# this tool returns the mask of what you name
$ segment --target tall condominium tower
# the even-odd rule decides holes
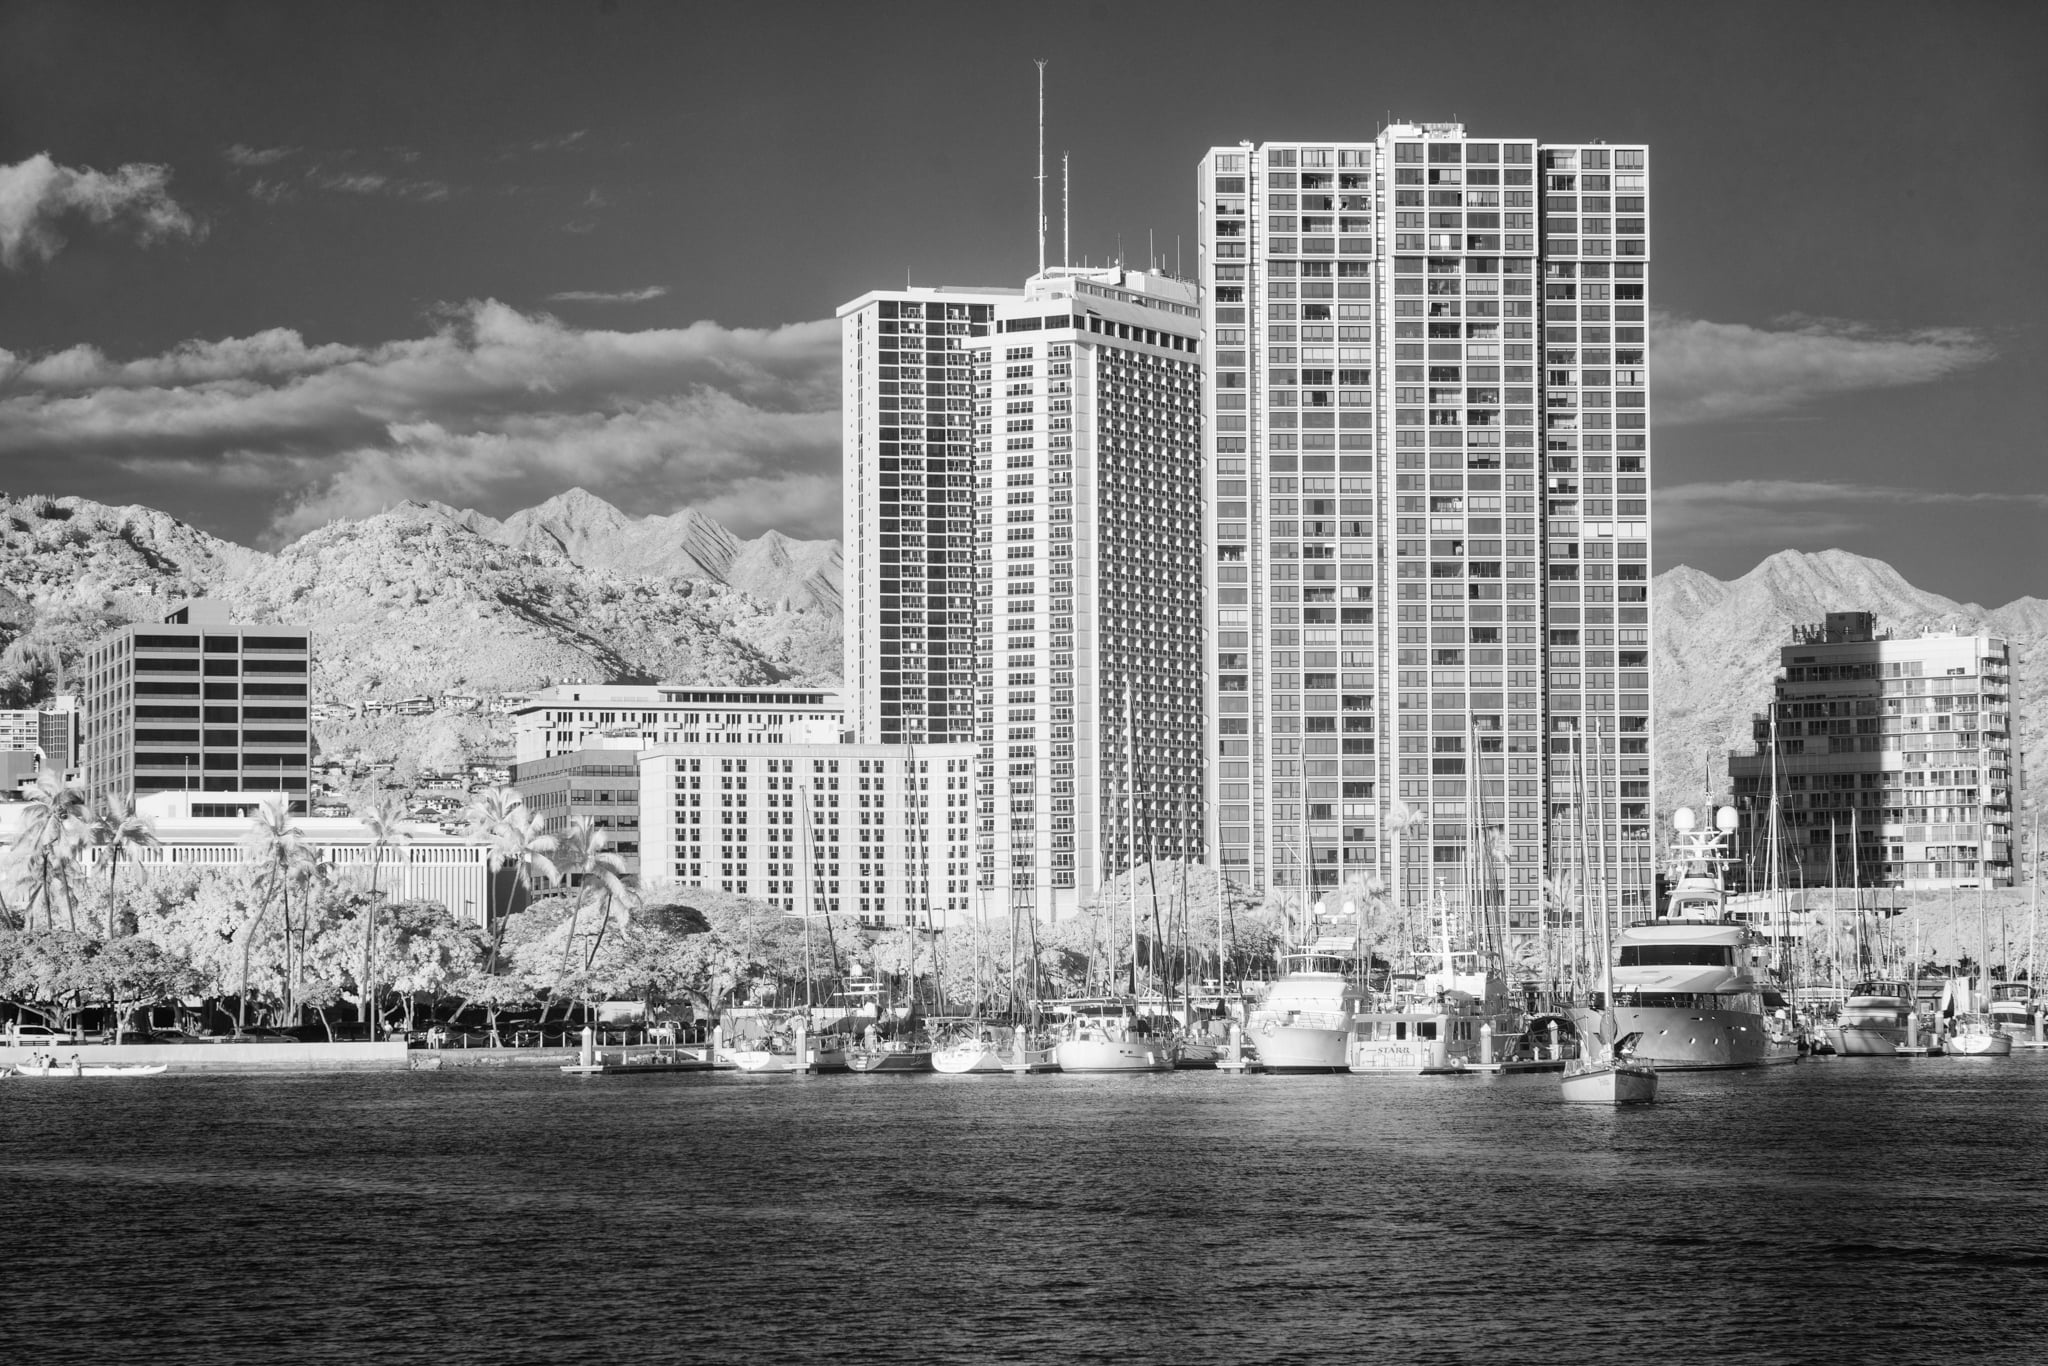
[[[1484,903],[1511,936],[1534,933],[1547,877],[1570,872],[1601,906],[1646,915],[1651,897],[1646,148],[1468,136],[1460,124],[1398,125],[1360,143],[1285,142],[1211,149],[1198,168],[1208,385],[1211,836],[1221,870],[1258,887],[1332,889],[1397,878],[1408,905],[1439,890],[1457,904]]]
[[[1148,272],[1054,268],[1030,279],[1022,296],[996,305],[987,334],[969,342],[976,365],[978,768],[976,779],[977,891],[997,906],[1055,919],[1080,907],[1104,879],[1155,857],[1196,857],[1201,843],[1201,487],[1199,310],[1193,285]]]
[[[977,329],[985,332],[996,303],[1021,291],[930,287],[868,293],[840,308],[843,361],[843,532],[847,547],[845,570],[844,684],[857,701],[852,728],[863,743],[964,743],[973,739],[975,678],[974,601],[973,377],[965,344]]]
[[[1822,625],[1802,628],[1781,652],[1782,668],[1770,710],[1754,719],[1755,754],[1729,756],[1729,769],[1741,822],[1739,847],[1753,886],[1889,886],[1921,889],[2007,885],[2013,883],[2013,795],[2020,787],[2010,646],[1991,635],[1925,635],[1902,639],[1876,631],[1872,613],[1828,613]]]

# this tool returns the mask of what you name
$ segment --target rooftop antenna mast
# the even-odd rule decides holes
[[[1063,175],[1062,197],[1063,221],[1062,266],[1070,267],[1070,153],[1063,152],[1062,163]]]
[[[1037,174],[1038,204],[1037,228],[1038,240],[1038,272],[1042,275],[1045,270],[1045,244],[1046,226],[1045,203],[1044,124],[1044,74],[1047,63],[1045,59],[1035,59],[1038,70],[1038,170]]]

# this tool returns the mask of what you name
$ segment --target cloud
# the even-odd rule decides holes
[[[1995,353],[1979,334],[1963,329],[1925,329],[1890,333],[1863,323],[1795,315],[1780,319],[1776,329],[1659,315],[1652,317],[1650,348],[1657,423],[1661,426],[1763,416],[1834,394],[1925,383],[1986,363]]]
[[[1869,530],[1875,521],[1894,519],[1913,510],[1993,505],[2048,510],[2048,493],[1942,490],[1838,481],[1749,479],[1659,487],[1652,505],[1662,553],[1681,554],[1738,539],[1745,544],[1814,545]]]
[[[174,237],[203,238],[205,226],[170,196],[167,188],[172,172],[168,166],[146,163],[126,163],[110,173],[59,165],[45,152],[16,164],[0,166],[0,266],[15,270],[30,262],[50,260],[66,243],[56,224],[65,217],[81,217],[96,225],[121,225],[146,246]]]
[[[157,355],[117,360],[88,345],[31,358],[0,351],[0,459],[30,455],[103,467],[127,478],[182,479],[267,508],[269,537],[286,538],[334,517],[363,515],[403,498],[430,498],[502,515],[580,483],[636,515],[700,505],[748,535],[773,526],[798,537],[838,534],[838,326],[832,319],[767,329],[729,329],[710,322],[640,331],[573,328],[554,318],[483,300],[447,309],[430,335],[365,346],[310,343],[290,328],[185,344]]]
[[[239,142],[228,147],[223,154],[228,161],[238,167],[265,167],[273,165],[298,153],[302,149],[289,146],[267,147],[253,147]]]
[[[309,182],[320,188],[343,193],[362,195],[383,195],[427,202],[437,202],[449,198],[453,192],[449,185],[439,180],[394,177],[376,172],[329,172],[316,170],[308,173]]]
[[[526,150],[535,153],[576,149],[588,136],[588,129],[581,129],[566,134],[534,141],[528,144]]]
[[[637,289],[618,291],[597,291],[579,290],[563,291],[547,295],[548,301],[563,302],[632,303],[647,302],[664,296],[669,292],[667,286],[651,285]]]

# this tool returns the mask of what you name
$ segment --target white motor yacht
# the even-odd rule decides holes
[[[1283,957],[1284,973],[1272,983],[1263,1001],[1250,1012],[1247,1030],[1268,1073],[1324,1073],[1344,1071],[1349,1065],[1347,1050],[1355,1017],[1366,1005],[1357,981],[1346,973],[1344,958],[1312,950]]]

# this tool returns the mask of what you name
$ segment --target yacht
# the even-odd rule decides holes
[[[1346,959],[1331,951],[1334,946],[1319,944],[1317,948],[1282,957],[1283,974],[1272,983],[1263,1001],[1250,1011],[1247,1030],[1267,1071],[1279,1073],[1342,1072],[1350,1066],[1347,1051],[1355,1017],[1366,1005],[1357,981],[1345,973]]]
[[[850,1071],[848,1040],[845,1034],[818,1030],[804,1011],[741,1007],[727,1013],[720,1060],[744,1072],[775,1073],[817,1073]]]
[[[1523,1031],[1520,1016],[1510,1007],[1501,977],[1484,969],[1477,953],[1449,953],[1450,970],[1396,974],[1390,979],[1388,1000],[1355,1015],[1347,1045],[1347,1066],[1351,1072],[1461,1073],[1476,1064],[1498,1061]]]
[[[2027,1039],[2035,1029],[2034,1012],[2036,1003],[2031,982],[2001,982],[1992,984],[1988,1012],[1992,1019],[2003,1025],[2009,1035],[2017,1039]]]
[[[1765,1006],[1765,940],[1755,929],[1728,916],[1722,870],[1728,861],[1727,836],[1738,824],[1732,807],[1718,811],[1714,830],[1698,830],[1691,809],[1681,807],[1672,817],[1680,838],[1678,875],[1663,915],[1627,926],[1620,933],[1611,963],[1613,988],[1572,1013],[1581,1036],[1641,1034],[1635,1058],[1662,1071],[1744,1068],[1797,1061],[1801,1051],[1789,1019],[1773,1015]],[[1611,1003],[1614,1033],[1605,1033],[1602,1022]]]
[[[1837,1053],[1843,1056],[1896,1056],[1898,1046],[1916,1041],[1908,1036],[1913,1030],[1914,994],[1910,983],[1900,980],[1885,979],[1861,982],[1852,989],[1842,1005],[1832,1032]]]
[[[1061,1026],[1054,1057],[1061,1072],[1166,1072],[1174,1069],[1174,1050],[1171,1021],[1153,1019],[1141,1013],[1132,998],[1072,1002]]]
[[[948,1021],[945,1028],[937,1033],[938,1041],[932,1051],[931,1062],[934,1071],[955,1074],[980,1073],[1032,1073],[1057,1071],[1051,1043],[1032,1037],[1022,1025],[1011,1026],[983,1020]]]

